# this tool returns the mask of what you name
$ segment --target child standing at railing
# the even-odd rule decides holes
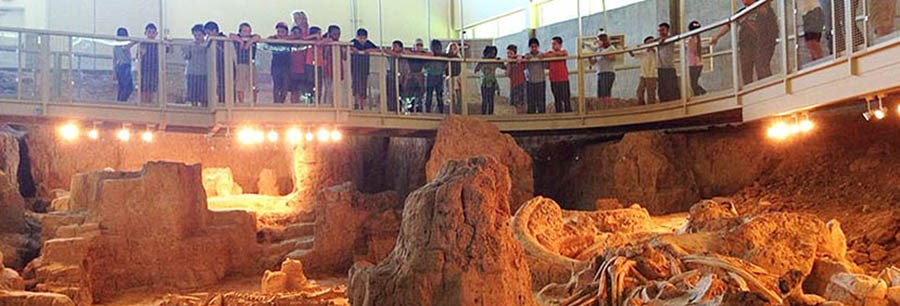
[[[259,36],[252,33],[252,28],[249,23],[244,22],[239,25],[238,33],[229,36],[234,42],[234,46],[236,53],[235,78],[234,85],[238,103],[244,103],[246,94],[249,93],[253,95],[252,100],[256,102],[256,96],[254,88],[254,80],[251,67],[255,60],[257,48],[255,43],[261,40]]]
[[[526,66],[528,81],[527,79],[526,94],[527,98],[526,102],[527,106],[527,113],[531,114],[536,113],[546,113],[546,74],[547,64],[543,60],[543,54],[539,51],[540,45],[539,40],[535,38],[531,38],[528,42],[530,53],[526,54],[525,58],[528,62]]]
[[[158,91],[159,73],[159,44],[153,43],[140,43],[140,67],[141,77],[140,81],[141,95],[141,103],[151,103],[154,93]],[[157,26],[153,23],[148,23],[145,27],[145,35],[147,39],[156,40],[158,33]],[[167,53],[171,51],[166,48]]]
[[[368,93],[368,81],[370,70],[370,56],[366,53],[378,50],[378,47],[368,39],[368,31],[363,28],[359,28],[355,39],[351,40],[353,53],[351,56],[351,64],[352,86],[354,101],[354,109],[362,109],[369,106],[367,101]]]
[[[322,89],[321,91],[324,66],[323,49],[321,45],[313,43],[315,44],[308,46],[306,51],[303,78],[304,86],[308,91],[308,96],[313,97],[314,92],[316,101],[321,101],[322,97]],[[322,36],[321,28],[317,26],[311,26],[306,40],[313,42],[317,42],[321,40]]]
[[[461,91],[462,81],[460,75],[461,75],[462,67],[461,62],[457,61],[450,62],[450,67],[448,83],[448,91],[451,92],[452,99],[451,103],[450,114],[454,108],[461,109],[462,97]],[[446,57],[453,59],[460,59],[463,57],[459,45],[455,42],[450,42],[447,47]]]
[[[570,100],[571,93],[568,72],[567,63],[565,57],[569,56],[566,50],[562,48],[562,38],[558,36],[552,38],[552,46],[550,50],[543,55],[546,57],[561,57],[562,59],[556,60],[549,62],[549,74],[551,90],[554,97],[555,113],[573,112]]]
[[[306,71],[305,67],[306,63],[306,50],[303,49],[303,46],[295,45],[291,45],[291,60],[289,88],[291,95],[291,103],[296,104],[301,103],[305,95],[312,90],[310,85],[304,81],[304,75]],[[304,40],[308,34],[309,31],[301,25],[295,25],[291,27],[291,40]]]
[[[443,95],[444,91],[444,79],[447,72],[447,62],[440,60],[431,60],[426,63],[425,68],[426,79],[425,94],[425,113],[434,111],[432,108],[433,99],[436,100],[437,113],[444,113],[444,107]],[[432,40],[430,46],[431,55],[435,57],[443,57],[443,48],[442,43],[438,40]]]
[[[499,84],[496,77],[496,71],[502,64],[491,62],[492,63],[482,62],[483,63],[478,63],[474,69],[475,73],[482,72],[481,82],[482,114],[487,115],[492,115],[494,112],[494,100],[495,96],[499,91]],[[500,60],[497,57],[498,51],[495,46],[486,46],[483,52],[483,59]]]
[[[647,104],[656,103],[657,87],[657,56],[654,48],[649,48],[642,51],[636,52],[628,52],[633,57],[639,59],[640,63],[640,79],[637,91],[637,98],[640,104]],[[653,43],[656,39],[652,36],[648,36],[643,41],[645,45]]]
[[[207,85],[207,49],[208,45],[205,39],[205,33],[203,24],[198,24],[193,26],[191,30],[194,40],[190,46],[186,46],[183,51],[186,62],[185,78],[186,86],[186,102],[190,102],[194,106],[199,106],[206,107],[208,103]]]
[[[204,26],[205,31],[209,40],[210,47],[214,48],[216,63],[215,61],[216,73],[216,77],[215,75],[217,99],[218,103],[225,103],[225,83],[224,54],[225,42],[221,40],[216,41],[212,38],[225,38],[226,36],[221,32],[217,23],[213,21],[209,21]]]
[[[699,79],[702,73],[703,65],[701,58],[702,54],[702,48],[700,36],[699,34],[690,36],[687,41],[686,51],[690,77],[690,84],[694,96],[706,95],[706,91],[699,83]],[[701,25],[699,21],[692,21],[687,28],[692,31],[701,28]]]
[[[132,58],[130,49],[133,45],[133,43],[122,41],[120,44],[115,46],[113,52],[113,56],[115,75],[117,82],[117,101],[122,102],[128,101],[134,89],[131,67]],[[117,28],[117,37],[128,37],[128,32],[126,28]]]
[[[271,59],[271,68],[270,70],[273,82],[273,102],[279,104],[283,104],[287,98],[287,94],[290,89],[291,46],[291,45],[283,43],[271,43],[269,46],[272,52]],[[276,23],[276,35],[268,37],[271,39],[284,40],[290,39],[288,26],[283,22]]]
[[[588,59],[592,65],[596,64],[597,78],[598,85],[597,89],[598,97],[602,105],[612,106],[612,88],[616,78],[615,71],[615,55],[603,55]],[[597,43],[596,52],[601,53],[614,51],[616,49],[611,43],[608,35],[602,28],[597,35]]]
[[[526,81],[524,64],[520,63],[522,58],[518,53],[518,47],[514,44],[507,45],[507,57],[510,61],[503,67],[506,71],[510,84],[509,103],[516,108],[519,113],[524,112],[524,103],[526,92]]]

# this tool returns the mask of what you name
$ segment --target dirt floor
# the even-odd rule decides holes
[[[818,126],[816,132],[808,137],[781,144],[783,151],[776,156],[782,159],[776,168],[760,177],[757,182],[734,195],[739,211],[743,214],[756,214],[775,211],[813,213],[824,220],[837,219],[847,235],[851,259],[870,272],[876,272],[885,266],[900,265],[900,140],[900,120],[894,116],[878,122],[867,122],[858,116],[842,116],[827,119]]]
[[[231,292],[246,293],[260,293],[260,277],[241,277],[235,278],[227,279],[219,284],[205,288],[199,288],[192,290],[134,290],[126,292],[117,298],[113,302],[96,305],[115,306],[157,306],[164,302],[167,295],[191,295],[199,293],[227,293]],[[314,281],[322,287],[334,287],[346,285],[346,279],[340,278],[326,278]],[[347,298],[339,298],[328,301],[337,306],[349,305]]]

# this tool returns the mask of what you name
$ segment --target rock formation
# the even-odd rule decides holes
[[[3,254],[4,253],[0,252],[0,290],[19,291],[24,290],[25,285],[23,280],[15,270],[7,268],[3,265]]]
[[[536,305],[532,297],[530,276],[522,247],[515,241],[510,223],[509,191],[511,187],[508,169],[493,157],[478,157],[464,160],[447,161],[431,182],[410,195],[405,204],[401,231],[395,247],[386,260],[376,265],[360,264],[351,269],[349,292],[351,305]]]
[[[581,305],[587,303],[599,303],[603,305],[645,305],[649,304],[682,305],[716,304],[729,305],[817,305],[827,300],[844,302],[848,305],[863,305],[866,297],[887,304],[885,282],[854,275],[861,270],[846,258],[846,240],[837,222],[824,223],[812,215],[789,213],[772,213],[749,217],[738,217],[727,199],[698,202],[691,210],[691,225],[679,234],[659,234],[631,238],[628,244],[604,248],[599,256],[590,261],[590,266],[577,273],[566,283],[549,284],[542,289],[538,298],[544,302],[557,302],[563,305]],[[827,288],[822,292],[823,283]]]
[[[140,172],[121,172],[99,171],[81,174],[73,178],[71,202],[74,211],[44,218],[48,230],[55,228],[54,238],[45,241],[40,258],[30,265],[39,291],[63,293],[73,298],[79,305],[106,300],[126,289],[137,287],[194,287],[216,283],[228,274],[257,272],[255,261],[259,256],[256,241],[256,221],[253,215],[241,211],[213,212],[207,210],[205,192],[202,187],[200,166],[163,162],[148,163]]]
[[[509,175],[512,180],[512,186],[510,198],[511,210],[513,214],[520,206],[533,197],[534,191],[534,184],[532,159],[516,142],[511,136],[501,133],[497,127],[483,120],[457,116],[450,116],[441,123],[426,168],[427,179],[431,181],[435,178],[445,162],[450,160],[461,159],[478,156],[491,156],[495,158],[509,169]]]
[[[281,263],[280,271],[274,271],[266,270],[261,282],[261,289],[263,293],[271,294],[272,293],[291,292],[300,291],[308,287],[308,281],[303,271],[303,264],[298,260],[288,259]]]
[[[243,188],[234,181],[232,170],[229,168],[203,168],[202,175],[203,186],[206,192],[207,197],[240,195],[243,194]]]
[[[257,182],[257,193],[261,195],[274,196],[280,196],[280,189],[278,183],[277,177],[274,171],[270,169],[262,169],[259,175],[259,178]]]
[[[20,192],[19,176],[20,154],[20,139],[11,131],[6,131],[0,126],[0,252],[6,255],[0,264],[19,270],[25,266],[28,255],[39,247],[31,216],[26,214],[26,203]]]
[[[359,192],[353,183],[347,183],[321,190],[316,198],[314,209],[315,220],[314,237],[311,250],[307,252],[296,252],[288,254],[288,258],[296,258],[302,261],[307,271],[343,274],[351,267],[357,257],[368,259],[378,261],[388,254],[381,250],[385,248],[392,249],[400,226],[395,222],[380,223],[390,220],[390,215],[396,215],[401,201],[394,191],[371,195]]]
[[[686,211],[698,199],[729,195],[752,183],[773,164],[773,154],[767,145],[761,144],[756,134],[737,135],[734,130],[725,129],[701,133],[667,133],[656,131],[627,133],[620,141],[609,141],[603,138],[580,141],[567,141],[540,145],[538,150],[541,160],[535,164],[535,174],[540,177],[538,193],[555,198],[565,207],[573,209],[594,210],[596,199],[613,198],[625,203],[639,203],[653,214],[666,214]]]
[[[678,218],[651,217],[647,210],[635,205],[630,208],[588,212],[564,210],[552,199],[537,197],[527,202],[516,214],[512,223],[516,239],[523,245],[532,275],[534,288],[539,289],[552,282],[566,282],[573,274],[589,265],[591,259],[603,253],[606,249],[620,247],[634,240],[639,240],[651,235],[663,233],[674,233],[677,227],[681,225]]]

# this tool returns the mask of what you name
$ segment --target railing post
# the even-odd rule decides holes
[[[379,111],[382,116],[387,115],[387,105],[388,101],[387,92],[387,77],[389,77],[387,74],[390,72],[388,68],[388,58],[384,56],[377,56],[379,64],[380,71],[384,72],[384,76],[378,77],[379,91],[380,92],[379,99]]]
[[[797,4],[797,1],[793,1],[791,9],[791,19],[793,26],[794,39],[793,40],[793,53],[794,65],[792,66],[793,70],[790,72],[795,72],[801,70],[800,55],[800,30],[798,22],[797,23],[799,11]],[[785,15],[785,20],[787,17]]]
[[[393,100],[389,103],[393,103],[397,106],[395,110],[397,114],[403,114],[402,107],[406,105],[402,101],[403,94],[400,91],[401,85],[400,70],[400,57],[395,57],[391,59],[394,63],[392,74],[391,76],[394,80],[393,87],[394,85],[394,93],[396,96],[389,97]]]
[[[210,110],[214,110],[217,106],[218,102],[217,91],[217,63],[215,41],[210,41],[210,47],[206,49],[207,56],[206,60],[207,60],[207,108]]]
[[[742,105],[741,92],[743,84],[740,61],[738,38],[738,24],[736,20],[732,20],[729,25],[730,29],[732,64],[733,84],[735,96],[738,105]]]
[[[453,81],[452,70],[452,60],[448,60],[446,69],[448,77],[447,80],[448,80],[447,85],[445,89],[445,98],[447,98],[448,102],[445,106],[446,111],[448,116],[453,114],[454,99],[454,93],[455,93]],[[442,101],[435,101],[438,103],[445,103]]]
[[[24,33],[20,32],[18,33],[17,56],[17,65],[16,86],[17,100],[22,100],[22,94],[23,88],[22,84],[23,80],[23,73],[24,57],[25,49],[23,39],[22,37]]]
[[[582,116],[586,114],[586,94],[585,96],[586,89],[585,84],[586,78],[584,61],[582,57],[583,55],[583,44],[582,37],[579,36],[577,40],[577,46],[576,50],[577,56],[577,80],[578,84],[577,88],[578,94],[578,113]]]
[[[42,105],[41,114],[45,113],[50,99],[50,92],[51,62],[51,55],[50,36],[46,34],[40,34],[38,38],[39,40],[39,73],[36,79],[39,80],[38,86],[40,101],[41,99]]]
[[[461,66],[460,70],[461,89],[460,87],[461,115],[464,116],[469,116],[468,105],[466,99],[468,96],[468,68],[467,64],[466,57],[463,57],[460,66]]]
[[[307,56],[312,56],[313,58],[314,76],[313,74],[314,84],[314,95],[315,107],[318,108],[322,102],[321,100],[323,96],[324,98],[323,82],[322,78],[319,76],[323,73],[320,67],[323,63],[319,61],[321,59],[319,55],[321,51],[319,50],[320,46],[318,44],[314,44],[311,49],[307,50],[312,50],[312,54],[307,53]]]
[[[779,6],[782,18],[775,18],[779,20],[781,47],[782,51],[781,62],[783,87],[785,94],[790,94],[792,90],[791,90],[788,78],[789,72],[789,67],[788,56],[789,50],[788,46],[787,19],[788,18],[785,0],[778,0],[774,2]]]
[[[224,97],[226,109],[230,117],[231,110],[235,102],[235,82],[234,73],[224,73]],[[231,71],[235,71],[235,48],[229,43],[227,44],[223,43],[224,61],[224,71],[228,72]],[[246,93],[245,94],[245,100],[246,98]]]
[[[844,0],[844,28],[845,33],[844,38],[845,42],[845,46],[844,50],[846,55],[846,59],[848,64],[848,71],[850,75],[855,75],[855,70],[853,66],[853,54],[855,50],[855,46],[853,42],[853,36],[854,32],[853,30],[855,25],[853,15],[854,8],[852,5],[853,0]]]
[[[688,62],[687,46],[689,37],[682,37],[679,46],[681,73],[681,85],[681,101],[683,105],[683,111],[686,115],[687,111],[687,105],[689,93],[693,94],[692,92],[692,88],[690,85],[690,74]]]
[[[336,109],[340,109],[339,104],[343,100],[341,100],[343,92],[343,87],[341,83],[341,75],[342,73],[341,66],[343,66],[343,62],[341,56],[341,46],[335,44],[330,48],[331,54],[331,66],[332,74],[331,83],[329,87],[331,91],[332,97],[332,107]]]
[[[168,101],[167,74],[166,65],[166,61],[169,49],[169,45],[164,42],[157,43],[157,54],[158,52],[157,61],[157,80],[158,84],[156,98],[159,108],[164,111],[167,107]]]

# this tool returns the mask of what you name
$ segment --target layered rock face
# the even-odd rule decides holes
[[[314,209],[315,218],[314,238],[312,248],[309,252],[293,252],[287,257],[300,259],[304,264],[306,270],[311,272],[344,274],[357,259],[372,262],[377,262],[383,259],[393,247],[400,229],[399,212],[401,201],[395,192],[386,192],[378,194],[366,194],[359,192],[353,182],[324,189],[317,196]]]
[[[103,301],[126,289],[145,286],[190,287],[214,284],[229,274],[254,272],[259,254],[256,238],[256,221],[254,215],[244,212],[209,212],[206,205],[206,195],[202,185],[200,166],[165,162],[151,162],[139,172],[97,171],[78,175],[73,179],[70,203],[74,211],[44,218],[45,223],[54,222],[56,230],[53,239],[45,240],[40,258],[30,265],[39,291],[65,293],[80,305]]]
[[[34,229],[30,221],[30,217],[26,215],[25,210],[26,203],[21,194],[18,176],[20,161],[20,141],[16,135],[0,127],[0,253],[6,253],[5,257],[0,264],[16,269],[20,269],[24,267],[27,255],[40,246],[37,242],[36,233],[28,233]]]
[[[531,279],[522,247],[515,241],[510,223],[509,191],[511,187],[508,169],[493,157],[478,157],[447,162],[430,183],[410,195],[404,207],[402,227],[397,244],[386,260],[376,265],[357,265],[351,271],[349,291],[351,305],[535,305],[531,291]]]
[[[509,202],[513,213],[523,204],[534,196],[534,181],[531,156],[517,145],[516,141],[509,135],[501,133],[497,127],[483,120],[456,116],[450,116],[440,124],[430,157],[426,165],[426,173],[429,181],[434,179],[445,162],[452,160],[480,156],[492,156],[509,169],[512,186]]]
[[[547,144],[543,150],[551,162],[542,163],[539,172],[544,175],[540,192],[559,200],[566,207],[593,211],[595,200],[603,198],[615,198],[624,203],[639,203],[653,214],[665,214],[685,211],[699,199],[731,194],[750,184],[764,171],[770,167],[772,159],[767,147],[758,143],[757,138],[736,137],[734,132],[723,131],[719,133],[710,132],[699,137],[689,134],[667,134],[660,132],[644,132],[628,133],[620,141],[583,145],[574,148],[571,144]]]

